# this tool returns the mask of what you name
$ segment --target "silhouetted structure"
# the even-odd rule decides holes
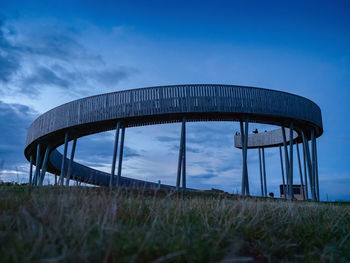
[[[29,162],[36,167],[30,183],[34,185],[41,185],[44,179],[46,171],[60,175],[58,184],[63,185],[65,177],[67,185],[70,179],[97,185],[114,186],[130,186],[160,188],[175,188],[172,186],[132,179],[121,176],[125,132],[127,128],[138,126],[178,122],[182,123],[178,165],[176,181],[176,189],[180,189],[180,182],[186,190],[186,122],[197,121],[239,121],[241,128],[239,136],[243,155],[242,194],[249,194],[247,158],[247,149],[251,147],[253,138],[248,138],[248,122],[256,122],[282,126],[282,132],[286,126],[290,128],[290,139],[293,143],[302,142],[306,152],[309,174],[312,180],[313,194],[318,195],[318,181],[316,147],[316,138],[323,134],[321,112],[318,106],[311,101],[299,96],[279,91],[242,86],[202,84],[200,85],[182,85],[153,87],[115,92],[84,98],[61,105],[43,114],[36,119],[29,128],[26,142],[25,155]],[[101,172],[74,162],[75,146],[79,137],[114,129],[116,130],[111,173]],[[264,159],[264,147],[281,146],[280,138],[273,138],[277,133],[266,132],[253,134],[259,138],[258,148],[262,150]],[[288,186],[293,184],[293,165],[286,165]],[[293,147],[290,147],[289,158],[287,153],[286,164],[293,164]],[[67,158],[68,141],[73,141],[73,145],[70,158]],[[55,149],[62,144],[64,145],[63,155]],[[308,140],[312,140],[311,157],[308,144]],[[283,131],[284,138],[283,144],[286,152],[287,142]],[[119,147],[119,153],[117,171],[115,171],[118,152]],[[265,195],[267,194],[265,182]],[[316,201],[318,196],[313,197]]]

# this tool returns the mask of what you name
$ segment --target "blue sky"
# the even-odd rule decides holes
[[[13,1],[0,1],[0,124],[0,155],[1,181],[27,181],[28,165],[23,155],[26,131],[31,122],[40,114],[63,103],[90,95],[126,89],[158,85],[193,83],[215,83],[249,85],[285,91],[304,96],[316,102],[322,109],[324,125],[324,135],[318,139],[320,187],[322,200],[350,200],[350,108],[349,104],[350,92],[350,5],[349,1],[132,1],[54,1]],[[189,123],[187,128],[188,138],[188,186],[206,189],[213,187],[236,193],[240,188],[241,166],[241,152],[233,147],[233,133],[239,129],[237,123],[216,123]],[[131,177],[174,184],[175,180],[180,130],[180,123],[127,129],[125,144],[126,148],[123,175]],[[86,164],[106,171],[110,170],[113,136],[113,131],[83,138],[78,141],[76,159]],[[277,194],[281,176],[277,149],[267,149],[268,191]],[[259,195],[257,151],[248,151],[250,190]],[[250,128],[271,129],[275,127],[251,124]],[[295,181],[300,176],[296,172]]]

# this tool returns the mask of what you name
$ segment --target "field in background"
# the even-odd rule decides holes
[[[291,202],[249,198],[243,199],[233,195],[205,193],[198,194],[188,193],[174,193],[82,187],[59,188],[51,186],[32,188],[26,186],[0,185],[0,262],[229,262],[350,262],[350,206],[342,204],[327,204],[307,202]]]

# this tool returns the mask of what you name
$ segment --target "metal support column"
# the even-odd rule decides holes
[[[248,141],[248,119],[246,119],[245,122],[245,138],[244,136],[245,142],[245,158],[244,162],[245,166],[245,180],[246,194],[249,195],[250,195],[249,185],[248,174],[247,157]]]
[[[294,145],[293,138],[293,132],[294,126],[292,122],[290,125],[290,134],[289,143],[290,149],[289,147],[290,152],[289,154],[290,159],[289,164],[289,183],[288,181],[289,187],[289,195],[290,199],[294,199],[293,184],[293,143]]]
[[[259,156],[259,168],[260,174],[261,190],[261,195],[264,196],[264,192],[263,181],[262,169],[261,158],[261,149],[259,146],[258,150]]]
[[[266,198],[267,196],[267,191],[266,176],[266,168],[265,155],[264,146],[262,149],[263,168],[264,184],[264,194]]]
[[[242,178],[242,195],[249,195],[249,184],[248,177],[247,160],[247,156],[248,136],[248,121],[246,118],[244,128],[243,130],[243,123],[241,120],[240,123],[241,134],[242,148],[243,161]]]
[[[116,185],[119,186],[121,181],[122,162],[123,158],[124,141],[125,135],[125,127],[122,127],[121,138],[120,148],[119,153],[118,170]]]
[[[179,150],[178,166],[177,173],[176,188],[177,192],[180,188],[181,174],[181,173],[183,162],[183,153],[184,153],[183,149],[184,145],[185,129],[185,123],[186,121],[185,116],[182,120],[181,134]]]
[[[281,167],[282,176],[283,188],[284,199],[286,199],[286,191],[285,178],[284,173],[283,160],[281,146],[279,146],[280,157]]]
[[[73,145],[72,146],[70,160],[69,160],[67,176],[66,181],[66,186],[69,186],[70,179],[71,175],[72,165],[74,158],[76,146],[77,141],[76,137],[73,141]]]
[[[317,197],[318,201],[320,201],[319,192],[319,182],[318,169],[318,165],[317,150],[317,141],[315,137],[315,160],[316,160],[315,164],[316,168],[315,173],[316,171],[316,178],[317,188],[316,186],[317,192]]]
[[[303,131],[302,130],[303,143],[304,143],[307,160],[308,172],[309,177],[309,181],[311,192],[312,200],[316,201],[315,188],[313,178],[313,171],[311,159],[309,147],[309,144],[307,139]]]
[[[40,171],[41,160],[39,159],[41,159],[41,155],[40,150],[41,152],[41,147],[40,142],[37,146],[36,159],[36,166],[34,174],[33,183],[34,186],[38,185],[37,184],[37,178]]]
[[[242,154],[242,175],[241,190],[241,194],[244,195],[245,195],[245,166],[244,162],[245,158],[245,147],[244,130],[243,123],[244,122],[240,121],[240,128],[241,136]]]
[[[317,166],[317,162],[316,145],[316,141],[315,134],[314,130],[311,131],[311,135],[312,157],[312,165],[313,179],[315,191],[316,201],[319,201],[318,184]]]
[[[286,189],[285,196],[287,197],[289,194],[289,182],[288,177],[289,179],[289,160],[287,144],[286,139],[286,134],[285,129],[282,125],[282,133],[284,148],[285,158],[285,162],[286,180]]]
[[[302,168],[300,157],[299,147],[299,143],[296,143],[297,155],[299,168],[300,178],[300,183],[301,183],[303,199],[306,200],[306,194],[305,192],[303,179]]]
[[[65,160],[67,155],[68,141],[68,132],[65,133],[64,148],[64,153],[62,159],[61,167],[61,171],[59,181],[59,185],[63,186],[65,170]]]
[[[33,167],[33,156],[31,153],[30,158],[30,163],[29,178],[29,186],[33,185],[32,184],[32,181],[33,177],[32,179]]]
[[[185,190],[186,188],[186,119],[184,116],[183,121],[183,145],[182,166],[182,189]]]
[[[116,126],[115,139],[114,144],[113,155],[111,171],[109,185],[111,188],[113,185],[113,184],[115,173],[116,158],[117,154],[118,147],[119,135],[120,126],[120,122],[118,121]]]
[[[47,145],[43,161],[41,174],[39,178],[39,186],[42,186],[46,172],[48,157],[49,159],[49,154],[51,150],[51,145],[49,145],[51,144]]]
[[[303,149],[303,158],[304,174],[305,190],[306,198],[308,201],[308,187],[307,172],[306,156],[306,150],[304,144],[305,143],[302,143]]]

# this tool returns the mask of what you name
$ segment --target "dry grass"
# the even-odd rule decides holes
[[[290,202],[248,199],[244,200],[210,195],[166,195],[140,191],[112,190],[101,188],[81,188],[75,187],[65,188],[45,187],[34,189],[24,186],[0,186],[0,262],[227,262],[350,262],[350,205],[320,204],[300,202]]]

